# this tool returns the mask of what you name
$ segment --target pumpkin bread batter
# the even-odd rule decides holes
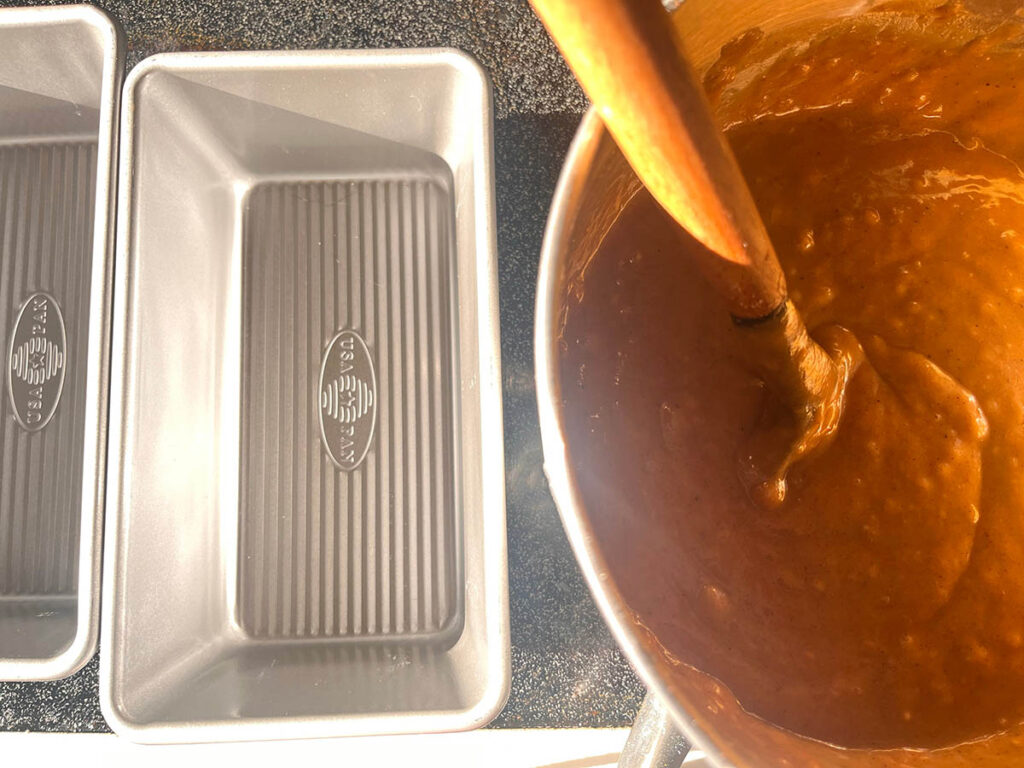
[[[686,251],[698,248],[644,192],[637,193],[611,228],[569,302],[561,359],[565,416],[574,472],[600,541],[635,609],[672,654],[723,681],[748,711],[800,734],[848,747],[937,747],[979,738],[1024,722],[1024,215],[1024,29],[1017,19],[979,31],[958,5],[922,13],[892,8],[838,21],[798,41],[766,40],[755,30],[726,47],[706,82],[785,269],[791,297],[817,339],[850,330],[864,348],[864,361],[850,382],[846,411],[834,442],[790,470],[787,500],[770,511],[750,501],[737,469],[746,443],[773,403],[744,360],[736,326],[694,269]]]

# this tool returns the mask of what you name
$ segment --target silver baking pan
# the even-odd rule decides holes
[[[419,51],[169,54],[147,59],[130,74],[124,89],[118,235],[101,688],[102,711],[115,731],[139,742],[181,742],[441,731],[482,726],[503,706],[509,682],[506,546],[493,190],[491,97],[487,76],[468,57],[451,49]]]
[[[109,17],[87,5],[55,8],[0,9],[0,358],[4,362],[0,378],[0,680],[38,680],[65,677],[80,668],[96,651],[99,612],[101,533],[105,470],[114,184],[118,107],[124,64],[122,39]]]

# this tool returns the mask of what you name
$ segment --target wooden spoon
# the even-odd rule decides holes
[[[795,307],[788,299],[784,274],[736,160],[714,121],[708,101],[661,0],[532,0],[533,7],[558,45],[625,157],[653,196],[680,225],[708,249],[699,253],[696,265],[723,298],[748,346],[751,365],[785,407],[785,416],[763,425],[741,457],[741,476],[755,499],[766,506],[776,506],[786,497],[785,475],[792,463],[828,442],[834,434],[843,410],[846,384],[863,355],[853,335],[841,330],[830,335],[827,350],[811,339]]]

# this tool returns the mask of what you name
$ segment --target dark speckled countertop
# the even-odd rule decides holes
[[[494,727],[600,727],[628,725],[639,705],[644,690],[616,648],[582,581],[543,477],[533,373],[532,328],[536,270],[548,206],[563,159],[586,101],[525,0],[104,0],[98,3],[119,21],[127,34],[130,66],[152,53],[176,50],[281,49],[455,46],[473,54],[489,71],[494,82],[496,175],[512,640],[512,684],[507,706],[493,723]],[[98,701],[96,658],[78,674],[56,683],[0,683],[0,730],[106,732]],[[25,4],[24,0],[0,0],[0,6]]]

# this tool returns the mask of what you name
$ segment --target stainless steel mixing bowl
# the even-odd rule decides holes
[[[575,484],[560,404],[573,391],[560,380],[559,346],[569,293],[626,201],[640,188],[638,182],[593,109],[583,119],[569,151],[551,207],[539,268],[535,323],[535,364],[545,469],[563,524],[592,594],[615,637],[650,691],[623,759],[631,765],[668,765],[681,759],[678,741],[670,733],[674,727],[718,765],[771,766],[919,766],[972,765],[980,753],[970,746],[928,753],[905,750],[874,752],[841,749],[800,737],[747,714],[724,686],[673,658],[631,608],[631,595],[622,590],[613,567],[606,560],[592,524],[593,511],[586,508]],[[715,60],[722,45],[755,26],[769,33],[796,24],[861,12],[880,3],[825,0],[689,0],[678,5],[677,18],[690,54],[699,69],[705,69]],[[968,2],[970,8],[1003,17],[1020,4],[1004,2]]]

